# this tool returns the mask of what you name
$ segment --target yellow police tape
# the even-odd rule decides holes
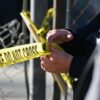
[[[48,32],[50,28],[50,23],[52,20],[53,16],[55,13],[55,9],[54,8],[50,8],[47,12],[45,17],[40,28],[37,32],[37,34],[42,35],[42,36]]]
[[[2,49],[0,51],[0,65],[1,67],[6,66],[17,63],[25,61],[30,59],[39,57],[43,55],[47,55],[51,53],[50,52],[46,50],[46,45],[47,47],[48,43],[34,43],[30,44],[27,44],[13,47]]]
[[[24,11],[20,13],[25,23],[29,30],[33,35],[35,41],[38,42],[40,41],[45,42],[46,41],[44,37],[43,38],[44,32],[47,32],[46,28],[43,28],[43,25],[41,29],[38,29],[34,23],[33,21],[32,23],[32,21],[29,17],[26,11]],[[61,90],[65,95],[66,93],[66,88],[65,84],[66,83],[71,90],[72,88],[73,79],[69,76],[68,72],[66,75],[66,73],[62,73],[58,74],[56,73],[54,74],[53,75],[55,79],[56,77],[56,80]],[[64,50],[62,48],[55,44],[54,43],[54,47],[59,48],[57,49]],[[47,16],[46,18],[47,19],[43,22],[46,23],[44,22],[49,20],[49,15],[51,14],[47,13],[48,18]],[[54,9],[50,9],[50,11],[49,9],[50,13],[54,13],[53,12]],[[62,77],[65,82],[65,83],[61,80],[63,79],[59,78]],[[45,24],[44,27],[48,26],[49,25]]]

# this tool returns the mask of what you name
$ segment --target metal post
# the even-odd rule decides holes
[[[63,1],[59,0],[54,0],[54,1],[53,5],[56,10],[56,15],[54,17],[53,24],[53,28],[64,28],[66,23],[65,24],[66,20],[66,0],[61,0]]]
[[[53,17],[53,29],[57,28],[56,27],[56,11],[55,13]],[[57,9],[56,5],[57,6],[56,4],[57,0],[53,0],[53,8],[56,10]]]
[[[53,17],[53,29],[62,28],[64,28],[65,27],[66,17],[65,18],[66,12],[66,0],[53,0],[53,7],[56,11]],[[55,81],[54,83],[54,91],[53,100],[63,100],[65,98],[60,91],[57,83]]]
[[[56,81],[54,81],[54,89],[53,100],[60,100],[60,91],[58,85]],[[57,0],[53,0],[53,6],[55,10],[55,13],[53,17],[53,29],[57,28],[56,27],[57,19]]]
[[[32,59],[29,64],[30,68],[30,99],[28,100],[34,100],[32,99],[37,100],[45,100],[45,73],[41,70],[40,66],[40,62],[39,59],[34,59],[34,62]],[[31,12],[30,10],[31,14],[31,18],[38,28],[41,26],[42,21],[45,16],[47,9],[47,2],[49,1],[45,0],[47,1],[41,0],[31,0],[31,6],[30,4],[31,8],[30,6]],[[33,42],[33,39],[30,33],[30,42]]]
[[[25,61],[24,64],[24,70],[25,78],[26,90],[27,100],[29,100],[29,85],[28,74],[28,70],[27,61]],[[23,11],[26,10],[24,11],[28,10],[28,4],[29,4],[28,0],[23,0],[22,11]],[[25,24],[23,20],[22,21],[22,31],[24,35],[24,37],[28,35],[26,35],[27,33],[27,29]],[[24,41],[25,44],[27,41]]]
[[[70,0],[67,0],[66,5],[66,27],[69,27],[70,17]]]
[[[33,100],[33,92],[34,86],[33,88],[34,84],[33,85],[34,82],[34,78],[33,80],[34,76],[33,78],[34,72],[33,70],[34,66],[34,62],[35,61],[31,60],[29,62],[29,100]],[[35,6],[35,0],[31,0],[30,3],[30,15],[32,16],[30,16],[33,21],[34,21],[35,17],[34,19]],[[33,41],[32,34],[30,34],[30,43],[34,42]]]

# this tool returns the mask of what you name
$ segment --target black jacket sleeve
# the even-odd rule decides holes
[[[86,64],[88,60],[87,58],[83,57],[74,57],[71,64],[69,72],[72,77],[75,78],[79,78],[80,77],[85,65],[86,65]]]
[[[98,30],[100,27],[100,13],[92,19],[89,23],[81,27],[76,29],[76,30],[73,31],[71,28],[71,30],[74,36],[74,38],[83,39],[81,40],[87,39],[88,36],[92,34],[90,33],[93,33],[97,31],[98,31]]]
[[[96,37],[95,32],[97,32],[100,27],[100,12],[92,21],[84,26],[81,27],[75,30],[76,31],[70,30],[73,34],[74,36],[74,40],[70,42],[69,41],[69,46],[66,42],[67,46],[65,49],[65,51],[73,55],[74,57],[71,64],[70,69],[70,71],[69,72],[72,77],[76,77],[79,78],[88,60],[96,45],[96,39],[95,37],[95,41],[93,40],[94,36]],[[88,37],[91,37],[92,39],[91,38],[88,42]]]

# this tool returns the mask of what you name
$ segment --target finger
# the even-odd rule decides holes
[[[55,38],[54,35],[48,35],[47,34],[46,39],[48,42],[53,42]]]
[[[44,71],[52,72],[53,73],[57,73],[68,72],[66,66],[61,64],[53,63],[48,64],[50,63],[47,64],[43,63],[42,62],[41,67]]]
[[[57,33],[56,28],[55,30],[51,30],[47,33],[46,40],[49,42],[53,42],[55,39],[57,34],[55,33]]]
[[[42,70],[46,71],[45,70],[45,64],[42,60],[41,62],[41,66]]]
[[[69,30],[68,32],[66,41],[67,40],[68,41],[73,39],[73,36],[71,32]]]
[[[48,59],[49,58],[49,54],[48,56],[42,56],[41,55],[40,60]]]
[[[41,68],[44,72],[45,70],[45,66],[44,68],[41,64]]]
[[[51,62],[60,63],[64,64],[62,63],[64,63],[69,59],[70,55],[71,54],[68,54],[63,51],[59,51],[58,49],[54,48],[52,48],[52,52],[53,52],[49,58]]]
[[[41,68],[45,71],[51,72],[52,71],[52,67],[55,68],[53,66],[56,64],[49,62],[41,61]]]

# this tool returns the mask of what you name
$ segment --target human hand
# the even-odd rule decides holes
[[[45,71],[46,71],[54,73],[65,73],[69,71],[70,66],[73,56],[72,56],[69,54],[63,51],[60,51],[54,48],[51,48],[52,52],[52,54],[48,56],[46,56],[40,57],[41,63],[41,68]]]
[[[65,29],[53,29],[55,30],[50,30],[47,34],[46,38],[48,42],[54,42],[58,44],[62,44],[60,43],[71,41],[73,38],[73,36],[71,32]]]

